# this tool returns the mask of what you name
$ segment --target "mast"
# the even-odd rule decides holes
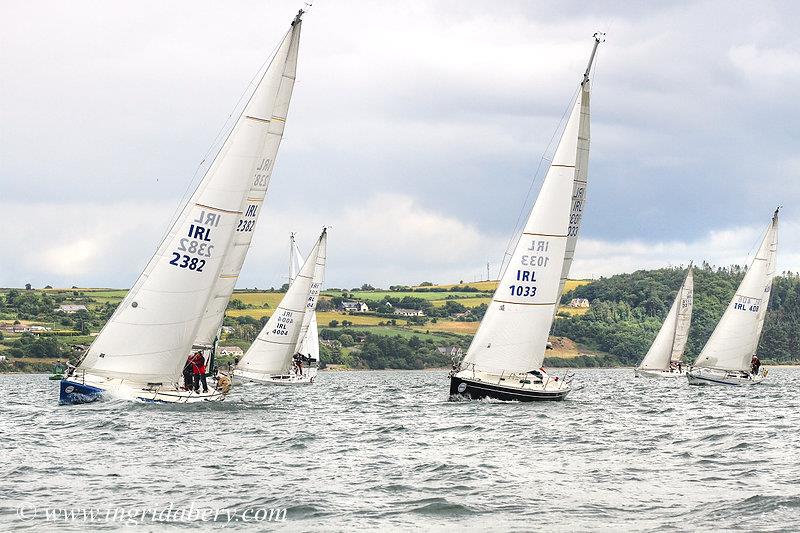
[[[589,78],[599,44],[604,41],[605,33],[597,32],[593,35],[594,41],[589,61],[580,84],[580,92],[576,105],[580,110],[580,117],[578,125],[577,155],[575,162],[575,173],[570,210],[570,219],[567,234],[567,243],[558,290],[559,302],[564,290],[574,256],[582,217],[587,201],[588,172],[590,145],[590,100],[591,86]],[[554,317],[558,310],[558,305],[554,311]]]
[[[596,32],[593,36],[594,40],[595,40],[586,69],[584,73],[582,83],[581,81],[581,86],[584,86],[589,80],[589,74],[595,58],[596,52],[600,43],[605,41],[605,32]]]
[[[296,267],[295,252],[296,243],[295,242],[295,232],[290,232],[289,249],[289,284],[291,285],[297,273]]]

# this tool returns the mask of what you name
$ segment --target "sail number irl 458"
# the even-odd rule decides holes
[[[172,252],[172,257],[168,264],[201,273],[206,264],[206,258],[211,258],[214,247],[212,243],[212,229],[218,226],[220,219],[220,215],[201,211],[200,215],[190,224],[186,236],[180,239],[176,250]]]

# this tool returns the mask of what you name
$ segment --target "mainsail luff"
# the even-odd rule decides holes
[[[579,215],[585,194],[586,172],[588,163],[589,103],[590,84],[586,79],[575,103],[536,201],[484,317],[465,357],[462,368],[471,367],[488,372],[526,372],[541,366],[549,333],[560,299],[563,283],[571,263],[571,257],[567,258],[569,246],[574,252],[575,240],[581,217],[572,217],[574,208]]]
[[[776,262],[778,229],[778,212],[777,209],[756,254],[729,305],[697,359],[693,366],[733,371],[748,371],[750,367],[750,359],[756,352],[766,314]]]
[[[298,341],[305,333],[304,327],[308,328],[303,319],[307,308],[308,300],[316,270],[325,265],[327,231],[323,232],[282,300],[256,339],[240,361],[238,368],[246,371],[270,374],[279,374],[287,372]]]
[[[249,153],[241,153],[242,164],[250,177],[250,186],[240,208],[242,214],[237,223],[236,231],[227,251],[223,265],[217,280],[194,342],[195,346],[210,346],[217,335],[230,299],[247,255],[262,208],[282,138],[296,76],[302,10],[295,19],[234,128],[231,138],[244,128],[253,129],[256,139]]]
[[[691,266],[684,281],[679,289],[661,328],[638,368],[646,370],[669,370],[670,360],[679,361],[682,356],[688,336],[688,329],[691,318],[693,283],[693,276]]]

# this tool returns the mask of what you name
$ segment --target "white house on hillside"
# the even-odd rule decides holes
[[[85,305],[75,304],[62,304],[54,311],[58,312],[62,312],[68,314],[72,314],[76,313],[80,311],[86,311],[87,309]]]
[[[588,299],[584,298],[574,298],[569,302],[568,306],[574,308],[589,308],[590,306]]]
[[[343,301],[340,306],[340,310],[346,312],[351,312],[360,313],[367,312],[371,309],[363,302],[359,301]]]
[[[409,316],[413,317],[420,316],[425,316],[423,311],[419,309],[412,309],[396,308],[393,313],[400,316]]]

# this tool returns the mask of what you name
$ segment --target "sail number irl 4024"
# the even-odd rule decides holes
[[[218,226],[220,219],[220,214],[201,212],[200,215],[190,224],[186,236],[180,239],[176,250],[172,252],[172,257],[168,264],[201,273],[206,264],[206,258],[211,258],[214,247],[212,243],[212,229]]]

